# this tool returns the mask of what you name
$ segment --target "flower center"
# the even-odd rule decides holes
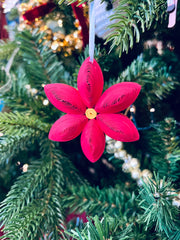
[[[88,119],[92,119],[96,118],[97,114],[98,113],[94,110],[96,109],[91,108],[88,108],[85,113],[85,114]]]

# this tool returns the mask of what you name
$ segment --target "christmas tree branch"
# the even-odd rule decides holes
[[[130,1],[122,0],[118,3],[118,7],[115,8],[115,12],[110,18],[110,20],[115,20],[117,21],[108,27],[113,30],[111,32],[107,37],[107,43],[111,41],[111,50],[116,46],[118,49],[120,57],[123,51],[124,52],[128,53],[129,48],[133,48],[134,41],[139,42],[141,33],[149,29],[153,24],[154,20],[158,21],[160,19],[164,19],[164,14],[161,13],[165,11],[165,2],[161,0],[155,0],[151,1],[147,0],[143,1]]]
[[[162,236],[164,235],[170,239],[170,237],[174,232],[179,231],[178,226],[178,210],[176,207],[172,206],[172,198],[176,195],[173,191],[172,188],[172,184],[170,180],[166,181],[165,178],[161,179],[160,179],[158,175],[156,176],[155,174],[155,181],[150,180],[146,183],[143,184],[143,188],[140,191],[139,196],[141,200],[139,204],[140,206],[144,211],[143,215],[141,216],[139,220],[144,224],[146,224],[145,229],[146,231],[149,227],[151,230],[154,226],[155,227],[155,231],[159,232]]]
[[[27,172],[20,176],[12,187],[5,200],[1,204],[1,220],[5,226],[4,230],[7,234],[3,237],[9,237],[13,240],[19,240],[23,237],[24,240],[33,239],[38,236],[42,236],[42,232],[44,233],[48,230],[53,233],[53,239],[58,240],[58,232],[63,229],[63,217],[61,211],[60,196],[62,192],[64,183],[63,174],[60,158],[61,155],[59,151],[55,149],[54,144],[46,140],[46,145],[44,139],[41,144],[41,148],[46,147],[47,156],[45,157],[33,162],[29,167]],[[18,231],[16,226],[20,226]],[[31,234],[32,230],[34,234]]]
[[[146,98],[147,104],[150,105],[156,101],[161,100],[167,95],[174,89],[177,83],[174,78],[174,77],[171,76],[170,67],[167,67],[164,62],[157,58],[152,58],[151,60],[147,62],[144,60],[143,55],[140,55],[132,62],[130,66],[128,66],[126,70],[122,72],[120,76],[116,82],[130,81],[139,83],[142,87],[141,92]]]
[[[76,229],[66,233],[71,236],[78,240],[105,240],[103,239],[117,240],[119,239],[124,240],[131,239],[130,234],[132,230],[132,224],[131,224],[126,228],[123,231],[122,225],[123,227],[123,223],[122,219],[110,217],[109,215],[104,215],[103,218],[99,219],[97,215],[91,219],[88,219],[88,221],[85,225],[83,229],[78,230],[76,227]]]
[[[88,186],[81,186],[81,187],[77,189],[77,187],[73,186],[73,187],[69,189],[69,191],[68,195],[64,197],[64,206],[67,207],[69,206],[71,209],[71,211],[77,211],[77,210],[81,212],[86,211],[88,215],[89,214],[96,214],[102,217],[102,213],[105,211],[112,216],[115,215],[119,215],[123,214],[128,215],[130,206],[136,206],[134,201],[135,195],[130,193],[127,197],[120,189],[112,189],[114,188],[107,189],[103,189],[95,188]]]
[[[163,121],[162,121],[157,124],[153,125],[153,130],[147,133],[146,134],[146,138],[149,152],[151,155],[152,163],[155,169],[158,169],[160,176],[165,176],[169,177],[174,180],[175,180],[179,179],[179,175],[178,171],[179,167],[179,140],[177,136],[178,136],[178,129],[176,125],[176,121],[172,118],[167,118]]]
[[[28,132],[27,130],[23,132],[24,131],[20,131],[17,136],[11,136],[11,138],[8,136],[6,136],[0,137],[0,164],[2,164],[8,162],[14,157],[21,151],[23,150],[27,150],[35,141],[37,139],[37,135],[35,130],[31,129],[28,129]]]
[[[29,114],[25,113],[11,113],[13,112],[8,113],[4,112],[6,113],[0,113],[0,131],[3,135],[0,140],[0,152],[1,154],[0,159],[1,163],[7,161],[20,151],[24,150],[25,149],[33,143],[35,139],[37,139],[40,135],[48,132],[50,128],[50,124],[47,124],[42,122],[34,115],[29,116]]]
[[[23,113],[15,112],[16,113],[9,112],[11,113],[3,112],[5,113],[0,113],[0,131],[1,131],[6,134],[13,135],[11,136],[16,135],[16,130],[19,129],[23,130],[23,128],[29,128],[33,129],[37,131],[41,131],[47,133],[48,133],[50,128],[50,124],[42,122],[36,115],[33,115],[29,113]]]
[[[16,47],[17,49],[17,44],[13,41],[7,41],[5,42],[1,40],[0,43],[0,61],[6,59],[8,59],[11,55],[15,49]]]
[[[54,143],[56,148],[59,149],[59,159],[61,159],[61,163],[63,171],[63,175],[67,177],[64,179],[65,183],[63,183],[67,186],[72,186],[75,181],[77,185],[80,186],[84,185],[84,186],[89,184],[87,180],[83,178],[79,171],[78,170],[73,164],[71,160],[64,154],[62,156],[61,151],[61,149],[58,143]],[[49,144],[46,138],[44,140],[42,139],[40,143],[40,149],[41,157],[44,158],[46,157],[49,151]]]
[[[16,40],[18,41],[20,49],[20,53],[23,61],[24,67],[29,84],[33,86],[41,86],[41,84],[43,84],[60,81],[58,80],[59,76],[62,75],[62,71],[63,69],[62,64],[58,61],[56,56],[52,51],[48,49],[48,47],[43,45],[43,40],[40,44],[40,39],[44,36],[41,34],[37,34],[35,31],[34,35],[27,31],[23,31],[23,32],[17,34],[16,36]]]

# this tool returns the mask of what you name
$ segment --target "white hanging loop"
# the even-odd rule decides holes
[[[168,29],[169,28],[173,28],[174,27],[176,23],[176,19],[177,11],[178,0],[176,0],[174,1],[175,7],[172,12],[169,13]]]
[[[94,57],[95,41],[95,12],[96,4],[96,0],[93,0],[95,1],[89,3],[89,51],[90,61],[93,62]]]

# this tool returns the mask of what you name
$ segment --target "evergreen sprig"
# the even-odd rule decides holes
[[[26,113],[18,113],[20,112],[12,113],[13,112],[8,113],[4,112],[5,113],[0,113],[0,132],[4,134],[3,135],[0,139],[0,152],[1,154],[0,159],[0,163],[6,162],[8,161],[15,155],[21,151],[27,149],[35,140],[36,139],[40,137],[40,135],[48,132],[50,128],[50,125],[42,122],[38,118],[38,117],[34,115],[30,115]]]
[[[67,187],[68,189],[68,186],[72,186],[76,181],[77,186],[84,186],[88,185],[88,181],[82,177],[82,176],[76,167],[75,167],[70,159],[64,153],[62,154],[60,153],[64,151],[61,150],[61,148],[58,143],[53,143],[56,145],[54,146],[59,152],[59,159],[61,159],[61,162],[63,174],[63,175],[67,177],[64,179],[64,183]],[[48,155],[50,151],[49,148],[49,140],[48,142],[46,136],[43,140],[42,138],[40,144],[40,149],[39,149],[41,157],[44,158]]]
[[[63,71],[64,69],[61,62],[59,62],[56,55],[45,45],[44,45],[42,40],[43,34],[39,34],[36,32],[22,31],[21,33],[17,33],[16,38],[16,40],[20,49],[20,55],[22,59],[21,60],[26,74],[25,77],[26,77],[28,81],[27,82],[33,87],[39,87],[43,84],[58,82],[60,81],[60,76],[63,76]]]
[[[93,219],[88,218],[88,221],[83,229],[80,230],[76,228],[75,230],[71,230],[70,232],[66,231],[67,235],[74,237],[74,239],[81,240],[107,240],[116,240],[120,239],[123,240],[130,239],[129,237],[129,233],[130,233],[132,229],[132,225],[130,224],[123,232],[122,229],[122,221],[121,219],[113,218],[108,215],[104,215],[101,219],[96,214],[96,216],[92,218]]]
[[[167,154],[167,161],[169,164],[170,173],[169,176],[170,174],[169,178],[170,177],[175,181],[179,179],[180,175],[179,168],[180,170],[180,149],[178,149],[169,154]]]
[[[153,125],[152,127],[152,131],[149,131],[146,135],[147,142],[149,154],[151,155],[152,163],[156,170],[157,168],[160,175],[161,176],[165,176],[169,177],[174,180],[177,180],[179,177],[179,163],[178,165],[179,157],[179,140],[178,133],[179,131],[176,124],[176,120],[172,118],[166,118],[165,120]]]
[[[17,44],[13,41],[6,41],[6,42],[1,40],[0,43],[0,61],[5,60],[7,60],[11,55],[17,46]]]
[[[144,181],[143,186],[143,187],[140,191],[139,196],[141,200],[139,204],[139,205],[144,211],[139,220],[144,224],[145,224],[145,230],[155,228],[155,231],[159,232],[162,236],[164,235],[169,239],[171,235],[180,230],[178,227],[178,215],[179,213],[177,208],[173,206],[172,205],[172,198],[176,195],[172,189],[172,184],[169,178],[166,181],[166,178],[160,179],[159,175],[155,175],[155,181],[151,180],[145,183]]]
[[[136,58],[131,64],[130,66],[129,66],[122,72],[117,81],[118,82],[130,81],[139,83],[142,87],[141,92],[145,96],[147,104],[148,105],[150,105],[158,100],[161,100],[171,92],[175,87],[177,83],[173,77],[171,75],[170,67],[167,67],[164,62],[159,59],[155,58],[152,58],[149,62],[145,61],[143,56],[142,54]]]
[[[68,186],[72,186],[76,181],[76,186],[88,186],[89,184],[87,180],[85,179],[84,178],[82,175],[74,165],[70,159],[66,156],[64,156],[61,161],[63,168],[63,172],[66,177],[65,179],[65,183],[68,189]]]
[[[86,210],[87,214],[96,214],[102,217],[102,213],[104,212],[108,212],[111,216],[115,216],[120,215],[123,213],[125,215],[132,215],[133,213],[131,212],[132,208],[130,207],[134,206],[134,210],[132,211],[135,211],[135,195],[130,193],[126,195],[119,189],[109,188],[105,189],[99,189],[98,187],[94,188],[90,186],[82,186],[77,188],[76,186],[72,186],[69,190],[68,195],[65,195],[64,198],[63,203],[64,201],[64,207],[70,207],[71,211],[78,211],[82,212]]]
[[[5,234],[2,239],[8,237],[13,240],[19,240],[23,239],[26,240],[30,239],[34,240],[41,236],[48,231],[54,234],[52,239],[57,240],[59,239],[59,233],[64,229],[63,220],[63,216],[61,212],[61,205],[60,196],[62,192],[64,183],[64,178],[60,160],[62,156],[61,154],[49,140],[41,140],[41,148],[45,148],[44,152],[47,153],[45,157],[35,161],[28,167],[28,171],[19,177],[9,192],[6,199],[1,204],[0,216],[1,216],[0,220],[3,221],[4,229]]]
[[[109,29],[111,29],[110,33],[107,37],[107,42],[111,42],[111,50],[116,46],[118,49],[120,57],[123,51],[124,52],[128,53],[129,48],[133,48],[134,42],[139,42],[141,33],[146,31],[144,30],[149,30],[155,20],[157,21],[164,18],[164,15],[159,12],[164,12],[165,8],[165,3],[161,0],[155,0],[151,1],[147,0],[143,1],[129,1],[123,0],[118,3],[118,6],[114,9],[114,14],[110,18],[110,20],[115,20],[115,23],[110,24]]]
[[[14,112],[16,113],[8,112],[10,113],[5,112],[4,113],[0,113],[0,131],[1,131],[7,135],[16,135],[16,130],[22,129],[21,130],[21,131],[25,130],[22,128],[31,128],[36,130],[37,131],[41,131],[47,133],[49,132],[50,128],[50,124],[42,122],[37,116],[30,113],[24,112],[26,113]]]
[[[19,131],[18,135],[14,136],[6,136],[0,137],[0,164],[7,163],[21,151],[26,150],[34,143],[37,138],[37,135],[34,129],[29,129],[25,131]]]

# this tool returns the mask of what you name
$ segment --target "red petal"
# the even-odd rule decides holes
[[[125,109],[133,103],[137,97],[140,91],[141,87],[139,84],[131,82],[123,82],[114,85],[107,89],[100,98],[98,102],[95,107],[95,110],[100,113],[116,113],[121,111]]]
[[[88,122],[83,130],[81,137],[81,144],[82,150],[89,161],[94,162],[95,162],[100,158],[104,151],[105,145],[105,136],[101,129],[99,127],[95,119],[93,119]]]
[[[94,58],[93,63],[89,60],[90,58],[88,57],[83,63],[80,68],[78,75],[77,84],[79,92],[84,102],[88,108],[93,108],[96,103],[101,95],[103,90],[104,81],[103,79],[103,75],[100,67]]]
[[[74,114],[85,113],[86,107],[83,102],[78,90],[77,90],[71,86],[64,84],[58,83],[54,83],[56,84],[49,84],[44,87],[44,92],[45,90],[46,95],[52,104],[58,109],[66,113]]]
[[[62,142],[69,141],[77,137],[82,131],[88,121],[88,120],[84,115],[76,114],[66,114],[56,121],[51,128],[49,134],[49,139],[55,141],[60,141]]]
[[[130,142],[135,141],[139,139],[139,134],[135,126],[131,120],[129,118],[122,114],[98,114],[96,118],[99,125],[103,132],[104,130],[105,134],[114,139],[120,141],[126,142]]]

